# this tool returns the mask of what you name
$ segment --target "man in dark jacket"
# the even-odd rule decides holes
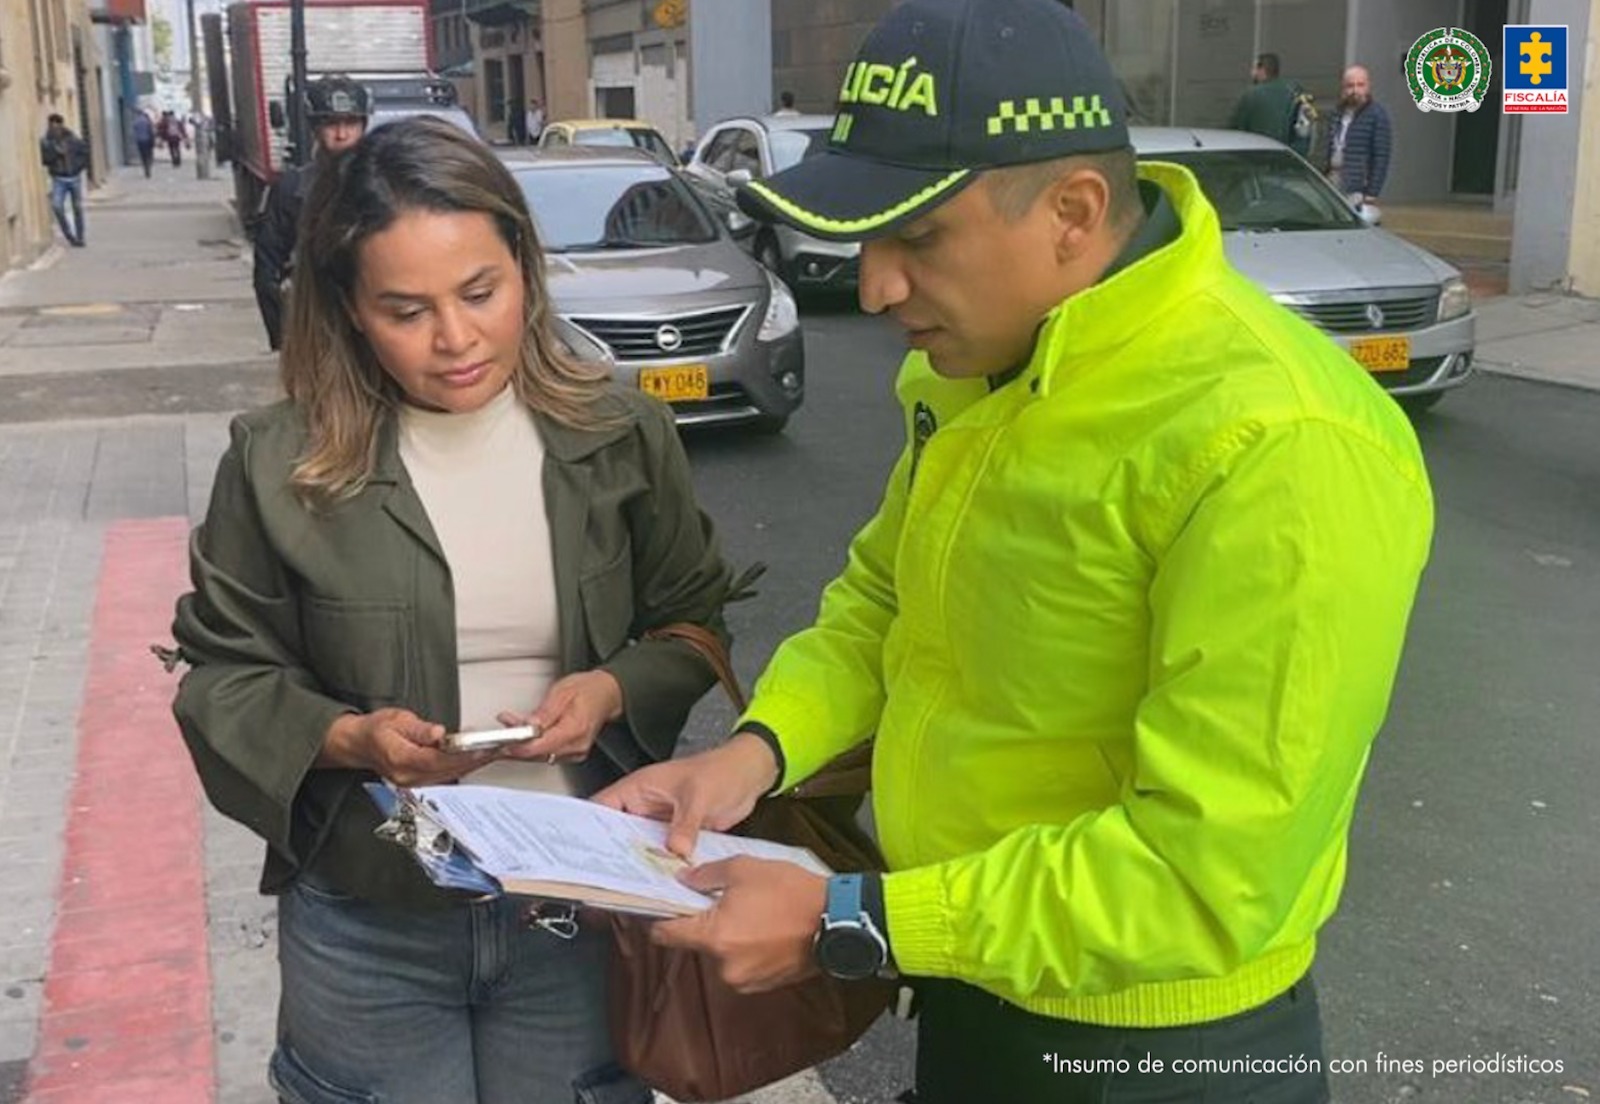
[[[1258,57],[1252,73],[1252,87],[1241,96],[1229,120],[1229,128],[1257,133],[1288,145],[1294,141],[1294,123],[1301,91],[1298,85],[1280,75],[1280,59],[1275,53],[1263,53]]]
[[[90,154],[88,144],[66,126],[62,114],[50,114],[47,132],[40,142],[41,161],[51,178],[51,207],[62,232],[72,246],[81,247],[85,245],[85,227],[82,203],[82,174],[89,166]],[[73,218],[70,224],[66,216],[66,205],[69,199],[71,203]]]
[[[1324,144],[1322,161],[1330,181],[1358,206],[1377,199],[1386,180],[1392,144],[1392,128],[1386,109],[1372,98],[1369,73],[1365,67],[1355,64],[1344,72],[1338,113],[1330,120]]]
[[[254,289],[271,350],[276,351],[281,347],[283,328],[283,285],[288,278],[304,199],[321,167],[331,158],[353,147],[365,132],[370,111],[370,94],[364,86],[344,76],[329,76],[310,84],[307,89],[307,112],[316,145],[312,161],[283,171],[269,192],[254,240]]]

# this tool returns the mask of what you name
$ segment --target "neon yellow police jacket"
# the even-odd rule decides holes
[[[1152,164],[1140,172],[1166,190],[1183,225],[1179,238],[1055,308],[1023,373],[1003,388],[935,376],[922,354],[909,356],[897,384],[909,435],[878,512],[853,540],[844,572],[827,588],[816,623],[783,643],[759,682],[745,719],[769,726],[786,754],[785,787],[804,779],[835,754],[876,733],[873,809],[890,870],[883,885],[892,954],[904,974],[960,978],[1036,1013],[1095,1024],[1162,1027],[1221,1018],[1265,1002],[1302,977],[1341,890],[1357,786],[1386,710],[1432,528],[1432,499],[1418,443],[1399,407],[1333,341],[1271,300],[1225,262],[1216,216],[1186,169]]]

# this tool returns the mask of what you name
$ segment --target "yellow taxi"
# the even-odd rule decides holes
[[[680,164],[670,145],[657,129],[647,122],[632,119],[592,118],[565,120],[547,124],[540,136],[538,143],[539,148],[564,148],[575,146],[640,149],[665,164],[675,167]]]

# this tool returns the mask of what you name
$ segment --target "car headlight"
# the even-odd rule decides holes
[[[1443,322],[1466,315],[1471,309],[1471,298],[1469,289],[1465,281],[1458,277],[1454,277],[1445,281],[1441,286],[1437,320]]]
[[[764,266],[762,270],[770,286],[769,304],[758,334],[758,339],[762,341],[772,341],[793,332],[799,324],[797,303],[792,293],[784,282]]]

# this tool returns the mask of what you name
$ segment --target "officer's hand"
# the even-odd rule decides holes
[[[594,796],[594,800],[609,807],[670,822],[666,847],[679,856],[691,858],[697,832],[702,828],[725,830],[747,818],[757,799],[767,793],[777,780],[777,763],[766,741],[748,732],[740,732],[720,747],[681,759],[655,764],[634,772]]]
[[[651,925],[651,941],[664,946],[693,950],[715,959],[721,980],[739,992],[761,992],[796,982],[818,972],[811,951],[826,903],[827,879],[791,863],[741,856],[696,867],[680,876],[685,885],[717,897],[716,905],[691,917],[659,921]]]

